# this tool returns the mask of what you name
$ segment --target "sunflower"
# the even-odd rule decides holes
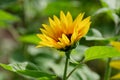
[[[41,33],[36,35],[42,40],[39,43],[37,47],[51,47],[59,49],[63,49],[64,50],[71,47],[72,46],[85,35],[86,35],[86,34],[88,31],[91,23],[90,18],[91,17],[88,17],[84,19],[83,20],[84,13],[80,13],[76,18],[74,21],[70,13],[71,12],[67,12],[66,16],[62,10],[60,13],[60,19],[54,15],[52,20],[50,17],[49,20],[49,25],[43,24],[42,23],[43,28],[40,28]]]

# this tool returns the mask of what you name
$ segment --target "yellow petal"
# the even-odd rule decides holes
[[[73,20],[71,15],[70,12],[67,12],[67,16],[65,17],[67,17],[68,27],[68,34],[72,34],[73,30],[73,25],[72,27]]]
[[[57,28],[58,31],[57,31],[60,36],[63,32],[63,30],[61,29],[63,29],[60,23],[60,20],[55,16],[53,16],[54,20],[56,24]]]
[[[51,29],[52,27],[52,31],[54,34],[53,35],[57,38],[61,36],[61,29],[59,28],[57,23],[54,22],[56,21],[53,21],[50,17],[49,20]]]
[[[81,21],[83,19],[84,13],[80,13],[74,21],[74,22],[79,21]]]
[[[54,34],[52,28],[45,24],[43,24],[41,25],[45,28],[44,29],[40,29],[42,32],[43,30],[43,34],[45,31],[47,36],[48,33],[52,35]]]
[[[52,43],[52,42],[55,43],[56,41],[48,36],[46,35],[44,35],[46,39]]]
[[[55,22],[49,17],[50,26],[53,27],[54,26],[55,28]]]
[[[78,39],[86,35],[90,27],[91,22],[89,22],[89,23],[84,26],[86,27],[84,27],[80,30],[78,32]]]
[[[58,49],[65,48],[59,44],[58,45],[58,41],[54,46],[54,48],[56,48]]]
[[[47,41],[41,41],[37,47],[42,47],[43,46],[48,47],[46,46],[53,47],[53,44],[52,44]]]
[[[83,27],[87,27],[86,26],[90,21],[90,17],[88,17],[86,18],[79,23],[78,26],[80,27],[74,27],[77,28],[78,31],[82,29]]]
[[[43,34],[38,34],[37,36],[43,41],[40,41],[38,46],[37,47],[47,46],[52,47],[56,47],[56,43],[58,43],[53,39]]]
[[[120,73],[117,74],[111,77],[111,79],[118,79],[116,80],[120,79]]]
[[[50,18],[49,19],[50,26],[54,32],[59,31],[59,30],[54,21]]]
[[[78,23],[80,23],[81,22],[84,15],[84,13],[81,14],[81,12],[74,21],[73,24],[74,27],[78,25]]]
[[[72,45],[75,41],[76,43],[76,39],[78,35],[77,31],[74,31],[71,37],[71,43]]]
[[[71,25],[73,21],[72,17],[70,13],[71,12],[67,12],[67,17],[66,15],[67,19],[68,23],[69,21],[69,25]]]
[[[75,28],[79,26],[77,25],[81,22],[84,15],[84,13],[80,13],[76,18],[70,27],[70,28],[69,32],[72,33],[73,33]]]
[[[38,38],[39,38],[43,41],[47,39],[41,34],[37,34]]]
[[[60,42],[67,46],[70,44],[70,41],[65,34],[62,34],[62,38],[59,38]]]
[[[62,10],[60,13],[60,17],[62,29],[65,34],[67,34],[68,30],[68,24],[67,19],[64,13],[63,12]]]
[[[114,41],[110,42],[110,44],[114,47],[119,51],[120,51],[120,42]]]
[[[53,39],[49,37],[44,34],[37,34],[38,37],[43,41],[45,41],[51,43],[52,44],[57,42]],[[40,42],[41,42],[41,41],[40,40]]]
[[[63,11],[60,12],[60,16],[61,22],[63,22],[66,26],[67,24],[67,19],[64,13],[63,12]]]
[[[58,42],[57,43],[59,46],[59,48],[65,48],[66,45],[64,43]]]
[[[47,34],[45,29],[40,28],[40,30],[43,34]]]
[[[70,41],[66,35],[64,34],[62,34],[62,38],[67,45],[69,45]]]
[[[120,60],[114,60],[116,61],[112,61],[110,64],[111,67],[118,69],[120,69]]]
[[[53,17],[55,22],[57,23],[55,24],[60,24],[60,20],[54,15]]]
[[[46,31],[51,31],[53,29],[49,28],[51,27],[45,24],[42,24],[42,25]]]
[[[52,31],[45,31],[47,30],[40,28],[42,29],[40,29],[42,33],[56,40],[57,42],[57,38],[58,37],[54,36],[54,32]]]
[[[84,35],[86,35],[87,32],[88,32],[91,22],[88,22],[89,21],[89,18],[87,18],[82,22],[83,23],[83,25],[82,24],[77,27],[74,29],[74,31],[71,37],[71,43],[73,43],[75,41],[79,40],[80,38],[83,37]],[[86,24],[87,23],[87,24]],[[83,26],[83,27],[82,27]]]

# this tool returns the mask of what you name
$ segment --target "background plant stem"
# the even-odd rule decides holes
[[[110,61],[111,63],[111,58],[108,58],[108,60],[106,66],[104,78],[104,80],[111,80],[109,79],[111,72],[111,67],[109,65]]]

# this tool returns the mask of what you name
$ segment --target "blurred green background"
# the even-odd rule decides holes
[[[64,57],[62,52],[57,52],[59,51],[49,48],[37,48],[35,47],[40,40],[36,37],[36,33],[40,33],[39,28],[40,28],[42,23],[48,23],[48,17],[53,17],[51,16],[55,15],[59,17],[59,14],[61,10],[65,12],[65,14],[68,10],[72,15],[74,19],[79,13],[84,12],[85,12],[85,17],[90,16],[91,16],[91,22],[92,20],[91,28],[87,35],[80,40],[80,45],[72,51],[72,58],[77,61],[83,60],[82,59],[84,55],[85,54],[83,54],[86,49],[91,46],[100,45],[108,45],[110,40],[120,40],[120,0],[0,0],[0,63],[6,63],[4,64],[15,63],[19,63],[28,62],[39,67],[40,70],[54,72],[59,77],[55,80],[61,80],[62,73],[61,67],[64,67]],[[71,76],[69,80],[103,80],[103,77],[105,68],[106,60],[104,59],[98,59],[100,60],[95,60],[87,62],[85,66],[83,68],[79,69]],[[0,80],[35,80],[37,79],[26,77],[27,76],[22,76],[13,72],[7,71],[0,67]],[[70,65],[70,70],[76,65],[71,62]],[[38,79],[41,80],[48,80],[46,79]],[[115,71],[111,74],[113,75],[116,71]]]

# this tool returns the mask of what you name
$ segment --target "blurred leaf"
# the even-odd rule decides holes
[[[101,8],[97,10],[93,15],[93,16],[98,15],[102,13],[106,12],[110,10],[109,8]]]
[[[88,65],[84,65],[84,66],[78,68],[75,73],[70,76],[69,79],[70,80],[75,80],[73,79],[78,80],[99,80],[100,78],[100,76],[91,70],[90,71],[89,67],[86,66]]]
[[[85,36],[86,40],[104,40],[104,39],[101,33],[96,29],[91,29],[88,34],[88,35]]]
[[[120,18],[116,13],[112,12],[109,14],[115,23],[117,26],[120,21]]]
[[[80,63],[75,60],[70,56],[70,63],[74,64],[78,64]]]
[[[54,76],[55,78],[55,75],[44,72],[43,72],[37,69],[35,70],[31,69],[33,70],[31,70],[27,68],[28,64],[28,62],[23,62],[25,63],[20,63],[16,64],[18,63],[14,64],[10,64],[8,65],[0,63],[0,66],[7,70],[21,74],[27,76],[34,78],[38,78],[45,77],[52,79]],[[30,66],[30,65],[29,64],[29,66]]]
[[[19,64],[15,63],[11,64],[8,65],[0,63],[0,67],[1,66],[6,69],[10,71],[14,71],[15,72],[21,70],[27,70],[25,69],[29,70],[27,69],[34,70],[39,70],[35,67],[36,66],[31,63],[25,62],[22,63],[17,63]]]
[[[75,63],[79,63],[76,61],[79,61],[83,59],[84,55],[84,53],[88,47],[81,44],[79,45],[74,49],[72,50],[70,60],[71,58],[71,62],[77,64]]]
[[[104,8],[98,10],[97,13],[100,12],[107,12],[108,15],[112,18],[116,25],[118,25],[118,24],[120,21],[120,20],[119,16],[115,13],[115,9],[116,10],[120,9],[120,4],[119,6],[120,0],[100,0],[102,5],[103,5]]]
[[[114,21],[116,25],[119,23],[120,19],[118,15],[113,11],[109,8],[101,8],[99,9],[95,12],[93,16],[98,15],[102,13],[107,13],[109,15],[107,16],[111,16],[109,17]]]
[[[1,71],[0,72],[0,80],[4,80],[9,79],[9,74],[5,73],[7,72]]]
[[[11,14],[2,10],[0,10],[0,27],[7,28],[5,27],[9,27],[7,26],[11,24],[14,22],[18,21],[20,19],[18,17]]]
[[[17,1],[18,0],[0,0],[0,8],[3,8],[10,5],[11,4]]]
[[[103,6],[106,7],[110,8],[111,9],[116,9],[120,8],[120,3],[119,5],[120,1],[120,0],[100,0]]]
[[[42,78],[36,79],[39,80],[52,80],[46,77],[44,77]]]
[[[47,1],[43,0],[24,0],[24,4],[25,12],[26,19],[28,20],[32,19],[37,15],[38,18],[38,13],[40,13],[40,12],[45,6]],[[43,3],[43,4],[42,5],[42,3]]]
[[[51,16],[54,14],[54,15],[59,16],[59,14],[61,10],[65,12],[66,13],[68,11],[70,11],[73,17],[77,17],[75,16],[77,15],[81,12],[80,11],[82,8],[80,10],[79,6],[80,2],[78,1],[52,1],[54,2],[49,3],[46,8],[43,12],[42,14],[44,15]],[[56,8],[56,6],[57,6],[57,7]]]
[[[85,61],[93,60],[94,59],[105,58],[112,57],[116,57],[120,56],[120,52],[113,47],[105,46],[94,46],[89,48],[88,48],[85,53]]]
[[[35,35],[37,34],[33,34],[29,35],[22,36],[18,39],[21,39],[19,40],[26,43],[37,44],[39,44],[37,43],[41,40]]]
[[[47,77],[45,78],[50,78],[55,77],[55,75],[46,73],[44,72],[31,70],[21,70],[16,72],[27,76],[29,76],[34,78]]]

